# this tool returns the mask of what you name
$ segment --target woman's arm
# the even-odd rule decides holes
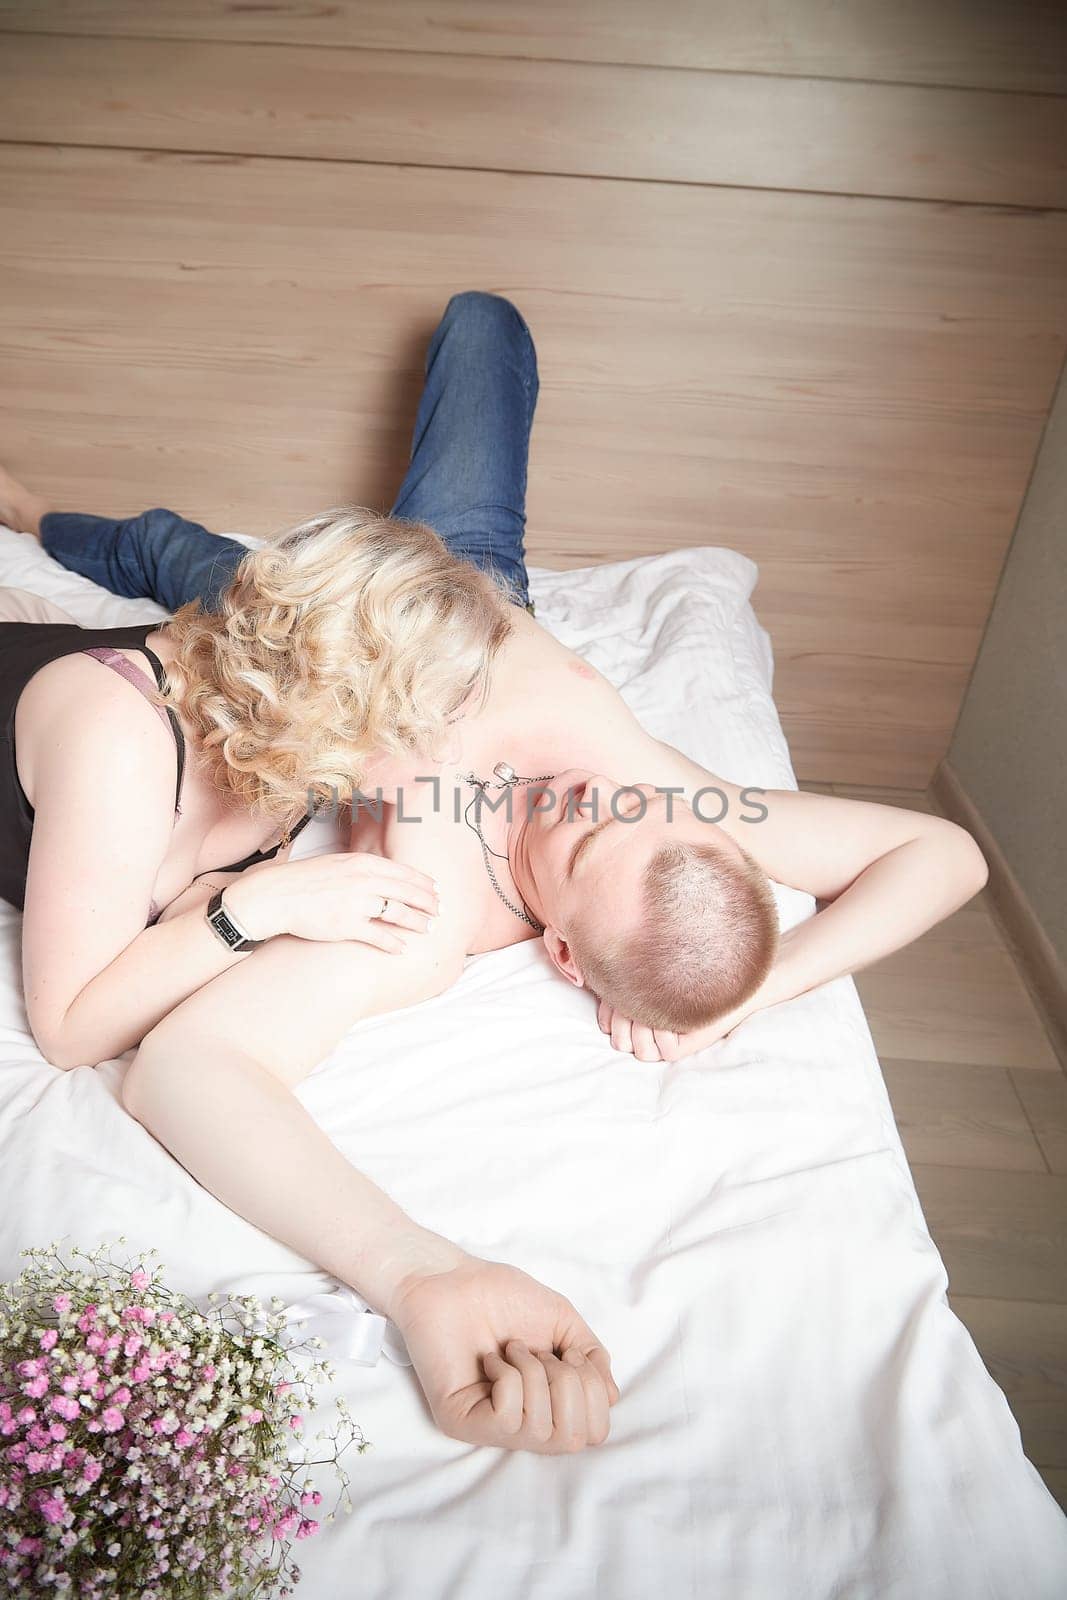
[[[23,977],[28,1019],[39,1048],[52,1063],[65,1068],[109,1059],[134,1045],[171,1010],[204,985],[248,958],[228,950],[206,922],[202,893],[185,910],[152,927],[145,927],[153,885],[169,845],[173,819],[174,749],[168,730],[115,679],[92,666],[94,691],[88,714],[76,663],[63,662],[62,693],[50,698],[45,736],[26,742],[31,797],[35,807],[23,920]],[[233,886],[225,901],[254,937],[268,938],[289,930],[313,939],[365,939],[393,952],[403,947],[398,933],[374,916],[383,898],[391,898],[390,918],[413,930],[423,928],[436,903],[430,878],[411,867],[374,858],[339,854],[280,865]]]
[[[33,741],[32,799],[35,807],[23,917],[23,968],[25,1000],[31,1029],[43,1053],[57,1066],[104,1060],[131,1046],[172,1007],[236,960],[207,927],[202,911],[176,918],[163,927],[145,928],[153,884],[169,844],[173,814],[174,752],[171,738],[158,719],[132,706],[123,685],[103,681],[87,708],[76,672],[67,670],[62,687],[71,691],[53,702],[46,735]]]

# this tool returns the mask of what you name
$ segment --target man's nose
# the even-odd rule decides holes
[[[587,811],[593,821],[599,821],[609,815],[612,800],[616,786],[614,780],[603,774],[595,774],[588,783],[586,796],[587,802],[595,799],[595,809],[591,805]]]

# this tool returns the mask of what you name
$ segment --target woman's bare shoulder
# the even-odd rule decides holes
[[[118,673],[85,654],[75,653],[49,662],[36,673],[21,693],[16,711],[16,746],[19,777],[32,804],[37,775],[47,763],[50,770],[69,752],[70,759],[83,766],[90,751],[146,779],[174,772],[175,739],[153,704]]]

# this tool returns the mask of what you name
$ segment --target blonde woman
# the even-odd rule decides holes
[[[411,967],[433,973],[429,993],[448,985],[437,936],[418,938],[403,917],[404,960],[356,945],[366,933],[371,883],[361,877],[358,913],[333,892],[344,857],[262,869],[248,918],[262,945],[239,972],[220,970],[226,959],[204,944],[202,908],[140,936],[177,937],[184,921],[204,963],[195,996],[174,995],[123,1079],[123,1104],[224,1204],[352,1286],[400,1327],[435,1421],[453,1438],[550,1455],[603,1443],[618,1394],[606,1349],[568,1299],[509,1264],[481,1259],[417,1223],[344,1158],[292,1092],[307,1068],[336,1044],[333,1008],[301,1006],[306,940],[326,925],[331,942],[314,953],[316,978],[338,1000],[357,982],[365,1015],[411,1003]],[[279,755],[278,798],[299,775],[327,784],[340,765],[334,751],[355,732],[343,682],[334,678],[319,696],[321,743],[286,750],[272,723],[303,684],[269,665],[286,654],[288,604],[358,607],[355,621],[330,613],[321,633],[342,658],[350,650],[361,717],[354,768],[372,744],[428,746],[450,704],[458,717],[476,706],[482,668],[508,627],[499,589],[467,567],[451,573],[444,593],[413,583],[408,603],[397,605],[399,570],[342,572],[351,556],[338,548],[301,584],[286,584],[287,599],[218,629],[197,616],[185,638],[188,662],[208,661],[234,637],[250,650],[257,632],[272,646],[257,668],[271,685],[264,731]],[[535,352],[526,324],[511,303],[493,294],[465,293],[452,298],[430,344],[411,461],[393,515],[429,521],[456,555],[492,573],[518,605],[528,604],[523,546],[527,451],[538,385]],[[270,554],[245,565],[243,548],[161,509],[124,522],[57,514],[42,500],[0,474],[0,518],[37,535],[57,559],[122,594],[151,596],[170,608],[198,595],[214,606],[235,567],[268,575]],[[241,985],[245,979],[278,997],[284,1017],[265,1054]],[[316,908],[284,922],[262,916],[263,886],[308,868],[289,904]],[[173,655],[167,663],[207,728],[203,742],[213,751],[223,728],[208,715],[216,693],[187,690]],[[373,894],[395,896],[420,917],[426,904],[417,872],[406,890],[374,880]],[[390,562],[389,525],[362,549]],[[244,743],[229,741],[234,770],[245,771]],[[324,657],[311,649],[291,662],[311,661],[313,675]],[[255,1127],[254,1142],[219,1131]],[[240,886],[225,896],[239,922]],[[166,785],[158,772],[156,805],[164,805]],[[433,629],[425,628],[435,604],[442,608]]]
[[[137,1043],[180,1002],[243,958],[240,942],[224,936],[239,923],[245,871],[281,859],[257,887],[257,913],[273,931],[314,940],[356,940],[390,951],[403,949],[401,930],[424,933],[437,907],[433,883],[425,875],[369,854],[284,861],[287,845],[308,819],[309,799],[358,786],[367,760],[384,751],[430,751],[442,738],[447,721],[484,681],[494,650],[507,631],[504,599],[490,578],[451,556],[436,534],[422,524],[348,510],[319,517],[243,558],[212,612],[190,602],[168,623],[89,631],[38,603],[37,620],[0,621],[0,895],[23,908],[24,999],[32,1032],[46,1058],[63,1067],[109,1059]],[[7,590],[0,615],[13,618],[26,603]],[[209,921],[207,906],[221,888],[226,896]]]

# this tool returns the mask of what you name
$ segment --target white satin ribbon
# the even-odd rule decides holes
[[[317,1337],[323,1339],[327,1359],[333,1361],[345,1360],[368,1366],[376,1365],[382,1352],[395,1364],[406,1366],[413,1365],[397,1328],[383,1316],[371,1310],[365,1301],[346,1285],[339,1285],[334,1291],[315,1294],[284,1307],[281,1313],[290,1327],[299,1327],[303,1337]]]

